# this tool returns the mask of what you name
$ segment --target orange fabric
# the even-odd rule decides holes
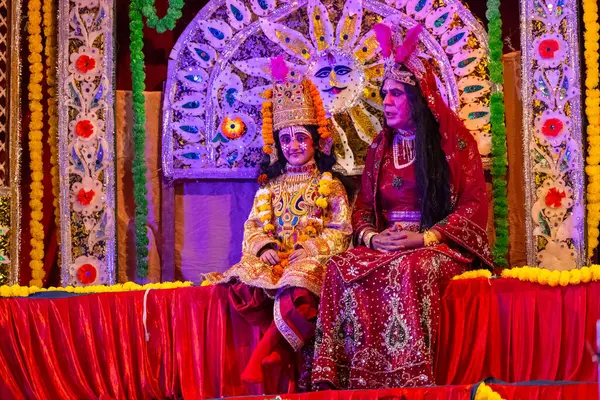
[[[504,87],[506,116],[506,125],[508,160],[509,165],[507,179],[509,212],[508,216],[509,224],[509,266],[520,266],[527,265],[525,221],[526,216],[525,209],[525,187],[524,166],[522,120],[521,77],[521,61],[520,52],[514,52],[503,56],[503,60],[505,72],[505,83]]]
[[[134,153],[132,130],[132,101],[131,92],[125,91],[117,91],[116,98],[116,121],[115,130],[116,152],[116,186],[117,218],[118,273],[117,282],[135,281],[136,256],[135,241],[135,206],[133,194],[133,179],[131,170]],[[161,241],[160,234],[161,177],[160,176],[161,158],[160,138],[162,113],[161,102],[162,92],[145,92],[147,122],[146,120],[147,135],[145,156],[146,156],[148,200],[149,214],[148,213],[149,251],[148,261],[149,265],[147,282],[159,282],[161,278],[160,245]]]

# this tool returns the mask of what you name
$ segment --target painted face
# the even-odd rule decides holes
[[[364,87],[364,74],[359,67],[354,59],[350,56],[341,51],[328,50],[320,56],[316,60],[309,68],[308,72],[313,82],[319,90],[326,110],[331,113],[347,109],[348,105],[354,102],[357,97],[361,95]]]
[[[394,129],[411,130],[415,130],[415,124],[411,117],[411,108],[410,101],[405,91],[405,84],[391,79],[386,79],[383,85],[382,93],[384,113],[387,125]]]
[[[279,132],[279,138],[283,154],[289,164],[293,166],[300,166],[305,164],[314,159],[314,146],[311,133],[303,126],[293,126],[291,127],[282,128]]]

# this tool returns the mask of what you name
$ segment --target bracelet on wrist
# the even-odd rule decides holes
[[[432,232],[426,229],[423,233],[424,246],[426,247],[430,247],[435,245],[439,243],[439,241],[436,235]]]
[[[365,246],[371,249],[372,249],[372,240],[375,235],[377,235],[377,232],[373,231],[370,231],[364,235],[364,242]]]

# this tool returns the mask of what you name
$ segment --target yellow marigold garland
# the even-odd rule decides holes
[[[56,13],[53,0],[43,0],[43,16],[45,41],[46,71],[46,81],[48,89],[48,117],[49,133],[48,142],[50,149],[51,170],[54,214],[57,228],[60,228],[59,187],[57,138],[58,132],[58,122],[56,62],[57,52],[56,19]],[[57,236],[60,241],[60,235]]]
[[[33,294],[41,292],[63,291],[65,292],[87,294],[115,292],[137,291],[151,289],[170,289],[188,287],[192,285],[192,282],[187,281],[185,282],[173,282],[153,283],[142,285],[131,282],[109,286],[100,285],[79,287],[68,286],[66,287],[58,287],[42,288],[34,286],[31,287],[15,285],[11,286],[5,285],[0,287],[0,297],[26,297]]]
[[[45,274],[43,267],[44,251],[44,233],[41,221],[43,217],[42,207],[43,189],[42,139],[43,117],[43,111],[41,102],[43,98],[41,82],[43,78],[43,68],[41,52],[43,51],[41,31],[42,20],[41,15],[41,0],[32,0],[28,2],[27,24],[30,79],[28,87],[29,110],[31,115],[29,126],[29,145],[31,174],[30,197],[31,216],[30,223],[31,240],[30,265],[32,272],[31,286],[42,287]]]
[[[452,280],[474,279],[479,278],[491,278],[492,274],[489,270],[484,269],[481,269],[477,270],[467,271],[463,273],[452,278]]]
[[[475,400],[503,400],[503,398],[489,386],[482,382],[477,389],[476,395],[475,396]]]
[[[518,279],[522,281],[527,281],[544,285],[548,285],[552,287],[572,285],[594,281],[600,281],[600,265],[593,265],[577,269],[558,271],[552,271],[542,268],[526,266],[522,267],[502,270],[502,278],[509,278]]]
[[[327,198],[331,193],[331,185],[333,181],[332,173],[328,172],[323,173],[319,182],[319,186],[318,193],[321,195],[317,199],[315,203],[317,206],[323,209],[326,209],[328,205]]]
[[[268,188],[261,188],[257,193],[257,201],[256,205],[258,212],[258,216],[260,220],[263,225],[263,229],[265,233],[269,233],[274,231],[275,229],[274,225],[271,223],[272,215],[271,194]]]
[[[588,121],[587,131],[588,149],[586,172],[588,176],[587,200],[588,258],[590,258],[598,245],[600,217],[600,109],[599,70],[599,41],[598,6],[596,0],[583,0],[584,39],[586,74],[585,84],[586,88],[585,110]]]

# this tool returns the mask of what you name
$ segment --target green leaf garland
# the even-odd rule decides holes
[[[491,81],[500,89],[491,95],[490,104],[490,118],[492,138],[492,163],[491,168],[494,208],[494,217],[496,238],[492,253],[496,264],[504,267],[508,266],[507,256],[509,243],[508,228],[508,209],[506,176],[507,168],[507,155],[504,96],[501,89],[504,82],[502,58],[503,49],[502,34],[502,23],[499,9],[501,0],[488,0],[486,15],[488,22],[488,35],[490,55],[489,69]]]
[[[147,26],[154,29],[159,33],[174,29],[176,22],[182,15],[182,8],[184,4],[183,0],[169,0],[169,7],[166,14],[163,18],[159,18],[156,13],[156,9],[154,4],[154,0],[141,0],[142,6],[141,10],[143,15],[147,18],[146,22]]]
[[[176,22],[182,15],[183,0],[173,0],[169,2],[169,8],[166,15],[161,19],[157,18],[154,0],[131,0],[129,13],[130,23],[130,43],[133,108],[133,136],[135,153],[133,163],[132,172],[134,184],[134,199],[136,206],[135,221],[137,265],[136,271],[139,278],[146,278],[148,274],[148,248],[149,240],[147,234],[148,208],[146,181],[145,149],[146,135],[146,127],[145,98],[143,92],[145,88],[145,66],[143,48],[143,32],[144,24],[142,16],[146,16],[148,26],[155,29],[160,33],[174,28]]]

